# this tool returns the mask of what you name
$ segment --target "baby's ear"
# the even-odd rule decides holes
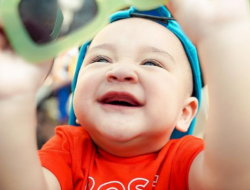
[[[188,129],[194,117],[195,117],[198,110],[198,102],[197,98],[193,97],[188,97],[184,105],[179,119],[176,125],[176,129],[181,132],[186,132]]]

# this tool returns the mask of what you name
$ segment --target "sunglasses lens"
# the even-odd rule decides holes
[[[52,42],[55,40],[67,35],[83,27],[95,18],[98,8],[95,0],[21,0],[19,6],[19,12],[22,22],[30,37],[36,44],[44,44]]]

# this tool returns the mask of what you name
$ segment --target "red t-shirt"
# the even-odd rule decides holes
[[[158,152],[150,154],[128,158],[117,157],[97,148],[86,131],[82,127],[62,126],[56,128],[56,136],[47,142],[39,152],[40,159],[43,166],[52,172],[57,178],[61,186],[61,190],[83,190],[87,189],[94,190],[168,190],[181,190],[188,189],[188,176],[191,163],[197,154],[204,149],[204,144],[202,140],[191,136],[186,136],[180,139],[170,141]]]

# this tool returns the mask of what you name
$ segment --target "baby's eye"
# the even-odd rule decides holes
[[[103,56],[98,56],[94,58],[93,58],[91,62],[92,63],[98,62],[109,63],[110,62],[109,59]]]
[[[147,60],[143,62],[142,65],[153,66],[161,67],[162,69],[162,65],[156,61],[154,60]]]

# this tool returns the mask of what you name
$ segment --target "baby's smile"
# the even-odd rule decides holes
[[[133,95],[127,92],[123,91],[122,92],[118,91],[111,91],[106,93],[97,101],[104,105],[116,106],[123,107],[141,107],[142,105],[142,103]]]

